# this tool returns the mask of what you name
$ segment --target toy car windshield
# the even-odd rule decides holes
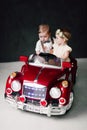
[[[38,55],[33,55],[32,63],[30,60],[29,64],[34,64],[32,65],[39,66],[47,67],[50,68],[48,67],[55,68],[62,68],[62,59],[55,56],[55,55],[48,53],[41,53]]]

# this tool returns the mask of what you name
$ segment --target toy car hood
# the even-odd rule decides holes
[[[40,67],[29,65],[27,69],[24,73],[24,77],[23,75],[24,80],[30,81],[33,82],[37,82],[38,84],[42,84],[48,86],[49,84],[50,83],[52,82],[50,81],[54,82],[52,81],[56,82],[54,81],[58,78],[56,77],[60,78],[63,74],[64,72],[60,69],[55,69],[43,67]]]

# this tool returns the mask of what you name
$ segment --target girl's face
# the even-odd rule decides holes
[[[59,45],[64,45],[65,43],[65,38],[61,37],[58,35],[56,35],[56,37],[55,42]]]
[[[46,32],[42,32],[40,33],[39,34],[39,38],[42,43],[46,42],[46,40],[47,42],[50,36],[50,34]]]

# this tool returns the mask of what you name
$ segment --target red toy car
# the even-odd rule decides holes
[[[75,82],[76,79],[77,63],[76,59],[73,58],[72,57],[70,62],[63,62],[62,60],[51,54],[42,54],[39,56],[34,56],[33,54],[33,57],[31,61],[29,61],[27,56],[20,56],[20,61],[25,62],[23,66],[22,67],[20,72],[14,72],[10,75],[9,76],[6,83],[5,94],[5,99],[13,105],[16,105],[17,108],[20,109],[27,111],[36,112],[36,113],[45,114],[48,116],[55,115],[62,115],[66,113],[66,111],[70,109],[72,105],[74,96],[73,93],[73,86]]]

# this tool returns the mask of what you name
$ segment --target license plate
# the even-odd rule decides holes
[[[23,109],[27,111],[38,112],[40,112],[40,110],[39,106],[29,105],[24,105]]]

